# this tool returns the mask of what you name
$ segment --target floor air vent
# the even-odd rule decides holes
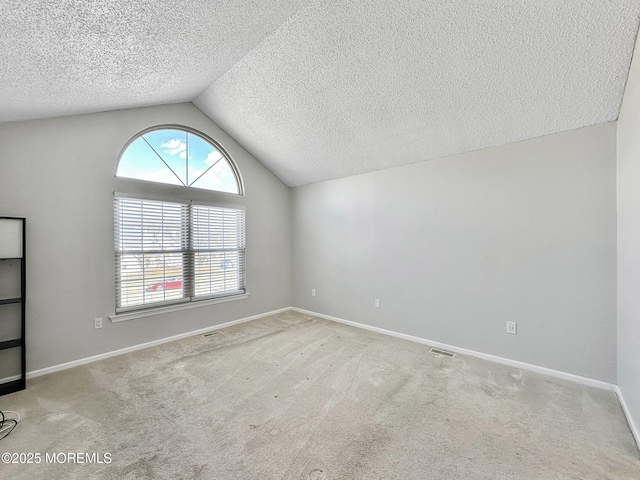
[[[210,331],[212,332],[208,332],[201,335],[203,337],[207,337],[215,335],[222,334],[222,331]]]
[[[430,351],[431,352],[438,355],[445,356],[450,358],[454,358],[455,356],[455,354],[451,352],[438,349],[434,348],[431,348]]]

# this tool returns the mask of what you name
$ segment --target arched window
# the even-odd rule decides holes
[[[140,133],[127,144],[119,159],[116,176],[236,194],[243,194],[241,181],[237,169],[227,153],[218,143],[201,133],[182,127],[154,127]]]
[[[232,206],[220,196],[190,189],[199,189],[243,195],[242,181],[237,168],[222,146],[202,133],[183,127],[165,126],[150,128],[133,137],[124,147],[117,163],[116,176],[180,186],[186,189],[157,188],[156,194],[136,184],[126,186],[127,193],[114,193],[114,238],[116,273],[116,315],[110,318],[115,321],[147,315],[152,310],[159,312],[198,302],[203,304],[247,297],[245,282],[245,209],[239,204]]]

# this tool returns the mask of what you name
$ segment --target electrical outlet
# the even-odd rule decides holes
[[[507,321],[506,324],[506,332],[509,334],[517,334],[517,323],[512,321]]]
[[[103,323],[102,325],[103,319],[101,318],[96,318],[94,321],[94,328],[97,329],[101,329],[103,325]]]
[[[314,297],[316,296],[316,291],[317,290],[313,289],[311,291],[311,296]]]
[[[379,299],[375,299],[374,303],[374,307],[376,308],[380,308],[380,301]]]

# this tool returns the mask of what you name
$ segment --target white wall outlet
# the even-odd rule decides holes
[[[379,299],[375,299],[374,303],[374,307],[376,308],[380,308],[380,301]]]
[[[512,321],[507,321],[506,324],[506,332],[509,334],[517,334],[517,323]]]
[[[94,328],[97,329],[101,329],[103,325],[103,318],[96,318],[94,321]]]
[[[316,291],[317,290],[313,289],[311,291],[311,296],[314,297],[316,296]]]

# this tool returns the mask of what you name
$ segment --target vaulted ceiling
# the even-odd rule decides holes
[[[193,102],[291,187],[484,148],[617,119],[638,28],[640,0],[461,0],[457,1],[397,0],[389,2],[322,0],[228,0],[219,2],[151,0],[135,1],[3,0],[0,18],[0,121],[31,119],[186,101]]]

